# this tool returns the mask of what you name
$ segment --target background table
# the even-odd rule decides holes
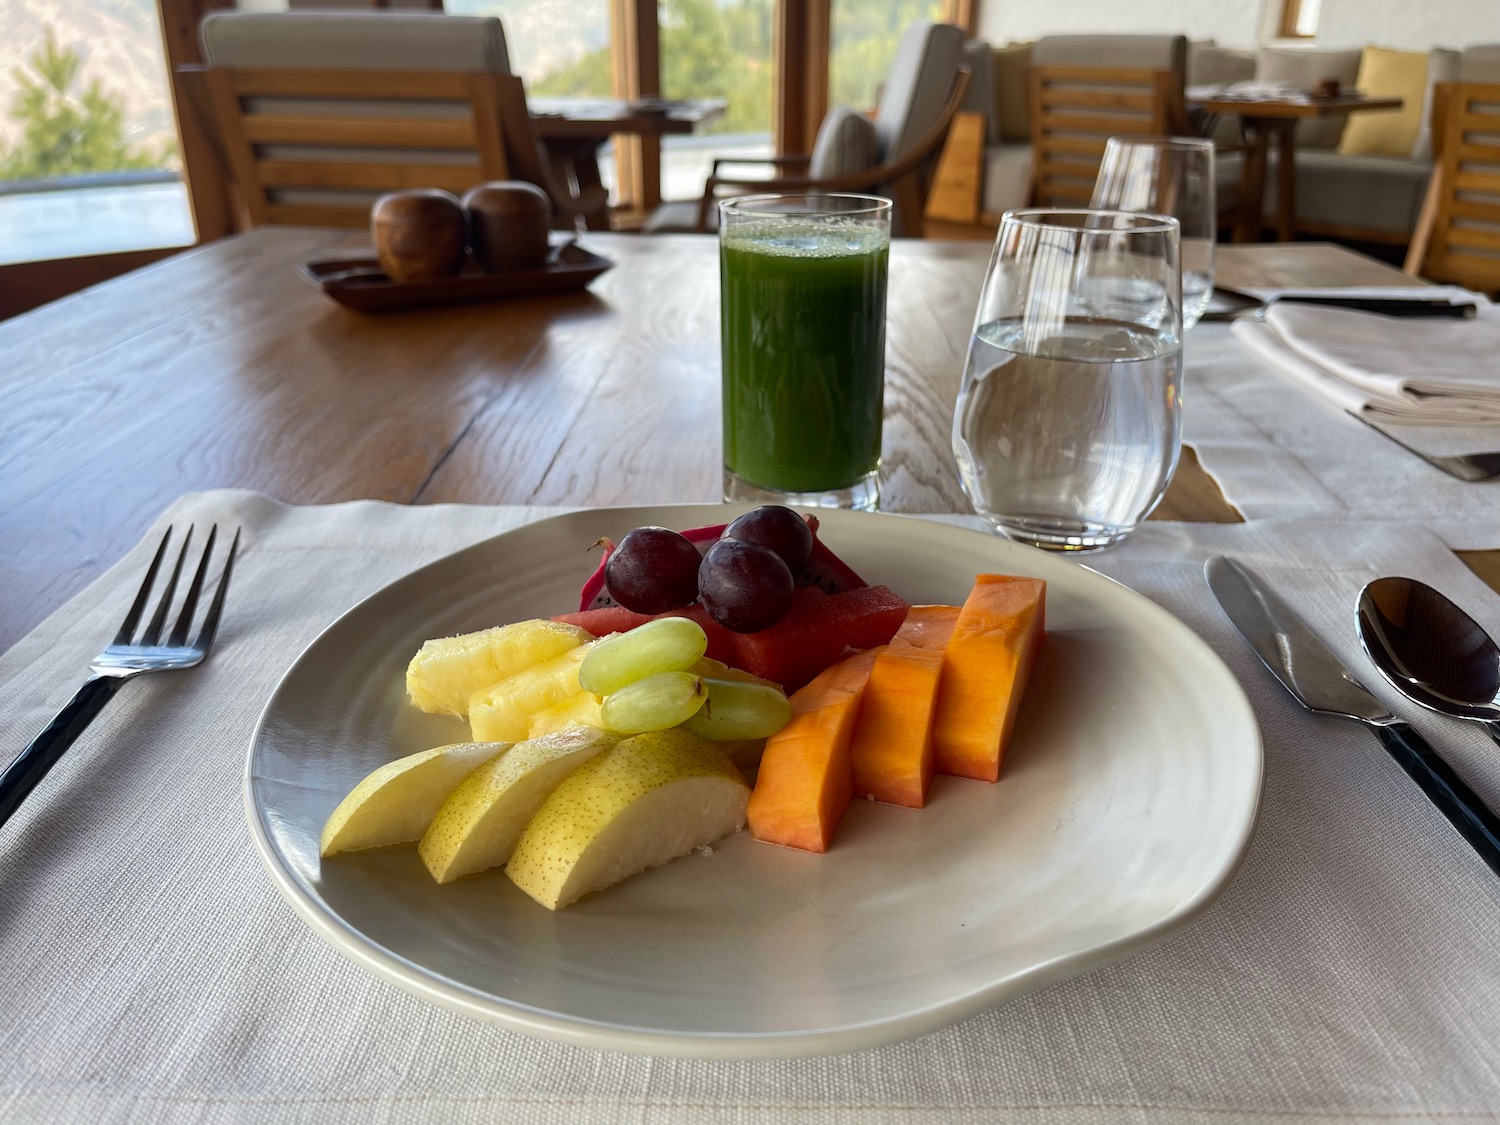
[[[1400,109],[1404,102],[1399,98],[1372,98],[1353,93],[1325,97],[1247,100],[1228,97],[1188,98],[1188,108],[1215,118],[1222,113],[1239,116],[1245,141],[1234,238],[1238,243],[1257,242],[1261,237],[1267,159],[1273,139],[1277,143],[1278,169],[1277,240],[1290,243],[1295,233],[1295,193],[1294,136],[1297,123],[1302,119],[1348,115],[1355,112]],[[1204,136],[1212,130],[1204,127]]]
[[[359,234],[268,228],[204,247],[0,324],[0,347],[7,369],[0,400],[0,652],[123,555],[172,501],[189,490],[243,486],[301,505],[367,498],[396,501],[576,505],[714,501],[720,497],[717,254],[703,236],[589,235],[587,244],[619,263],[586,293],[365,317],[338,307],[297,277],[298,263],[363,245]],[[891,250],[883,507],[900,512],[968,512],[950,449],[951,418],[979,286],[990,249],[985,243],[898,241]],[[1399,271],[1333,246],[1291,245],[1224,249],[1219,278],[1230,286],[1411,284]],[[1214,522],[1239,520],[1189,450],[1157,517]],[[1466,558],[1496,583],[1496,552]]]

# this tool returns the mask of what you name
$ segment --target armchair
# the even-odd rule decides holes
[[[831,111],[822,124],[813,153],[769,158],[716,158],[700,199],[662,205],[647,225],[648,232],[715,230],[718,199],[735,194],[803,192],[874,192],[892,199],[893,234],[920,237],[923,232],[923,212],[936,160],[969,85],[970,73],[961,63],[964,42],[961,30],[946,24],[917,24],[904,33],[879,107],[872,119],[844,107]],[[735,165],[773,165],[779,174],[771,178],[754,178],[733,174],[731,167]]]

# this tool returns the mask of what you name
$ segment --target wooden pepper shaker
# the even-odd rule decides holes
[[[479,185],[467,192],[462,201],[469,218],[473,250],[481,266],[492,273],[539,268],[545,263],[549,250],[549,233],[551,225],[551,202],[546,193],[533,184],[517,181],[496,181]]]
[[[386,194],[375,202],[371,215],[372,238],[381,267],[392,280],[398,282],[421,282],[454,275],[462,268],[466,249],[467,233],[465,212],[458,198],[449,192],[436,189],[417,189]]]

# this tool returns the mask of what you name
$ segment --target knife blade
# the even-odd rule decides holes
[[[1303,707],[1318,713],[1354,719],[1373,728],[1387,751],[1498,875],[1500,871],[1500,819],[1417,731],[1391,713],[1304,622],[1263,580],[1234,560],[1216,555],[1204,564],[1207,583],[1232,625],[1273,675]]]
[[[1472,303],[1455,303],[1446,297],[1436,298],[1360,296],[1316,294],[1298,295],[1277,295],[1265,300],[1223,286],[1214,286],[1215,299],[1228,307],[1212,308],[1201,316],[1204,321],[1232,320],[1245,315],[1264,317],[1266,311],[1275,304],[1284,302],[1368,311],[1394,317],[1473,319],[1477,314],[1477,306]]]

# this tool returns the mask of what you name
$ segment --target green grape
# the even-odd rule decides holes
[[[597,695],[608,696],[630,684],[661,672],[679,672],[688,670],[704,655],[707,645],[706,634],[700,625],[688,618],[668,617],[648,622],[634,629],[604,638],[593,645],[579,668],[579,681],[584,690]]]
[[[784,694],[776,688],[750,682],[712,679],[704,679],[708,694],[707,704],[681,724],[688,730],[710,740],[729,741],[764,738],[776,733],[790,721],[792,713],[790,702]]]
[[[657,673],[636,681],[605,697],[601,710],[601,719],[608,729],[624,734],[637,734],[667,729],[682,724],[703,706],[708,696],[705,681],[682,670]]]

